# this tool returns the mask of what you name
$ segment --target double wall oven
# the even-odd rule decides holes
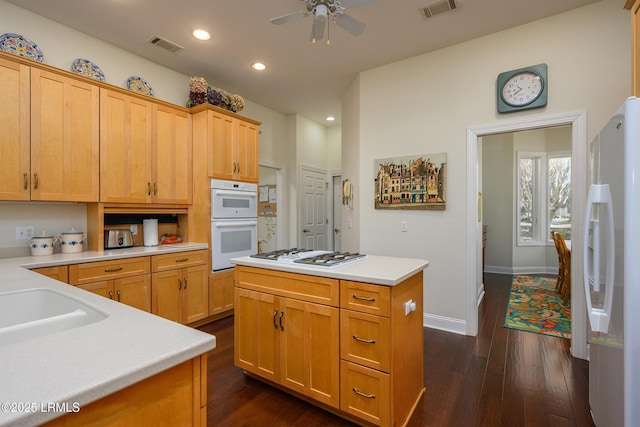
[[[211,234],[212,256],[212,270],[216,271],[228,269],[234,267],[230,261],[232,258],[251,255],[257,253],[257,184],[213,179],[211,183]]]

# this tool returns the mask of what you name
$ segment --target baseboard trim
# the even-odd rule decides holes
[[[466,335],[466,320],[451,318],[447,317],[425,313],[423,315],[423,326],[430,328],[458,334],[462,335]]]
[[[541,266],[513,267],[498,266],[486,265],[484,270],[486,273],[503,274],[513,275],[534,274],[558,274],[558,268],[556,267]]]

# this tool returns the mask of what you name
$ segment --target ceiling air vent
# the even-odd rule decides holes
[[[442,0],[428,5],[421,10],[426,18],[434,17],[432,16],[443,13],[451,10],[456,9],[456,5],[455,0]]]
[[[161,37],[156,35],[152,37],[148,42],[152,44],[174,53],[178,52],[185,49],[185,48],[179,45]]]

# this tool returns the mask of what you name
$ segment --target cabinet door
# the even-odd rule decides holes
[[[86,284],[76,285],[79,288],[96,294],[109,299],[114,299],[113,284],[113,280],[106,280],[102,281],[99,281]]]
[[[30,271],[32,271],[46,276],[65,283],[68,283],[68,266],[64,265],[63,266],[45,267],[34,269]]]
[[[227,116],[210,110],[209,115],[208,128],[210,152],[209,159],[209,169],[210,177],[230,180],[234,178],[234,168],[233,147],[236,136],[237,121],[233,118]]]
[[[208,269],[206,265],[183,268],[183,323],[187,324],[207,317],[208,313]]]
[[[170,320],[180,323],[182,323],[182,291],[183,285],[182,270],[170,270],[152,274],[152,313]]]
[[[281,298],[280,307],[282,324],[280,342],[280,352],[281,368],[280,383],[287,387],[333,407],[338,408],[339,404],[339,312],[337,308],[286,298]]]
[[[234,309],[234,296],[235,273],[234,269],[230,269],[214,273],[209,276],[209,315],[212,315],[225,312]]]
[[[151,201],[152,183],[152,148],[153,104],[143,99],[114,92],[101,88],[100,95],[100,201],[105,202],[132,203],[147,203]]]
[[[120,279],[113,280],[114,298],[120,302],[147,312],[151,312],[151,281],[150,274],[146,274],[144,275],[136,276]]]
[[[259,131],[257,126],[247,122],[238,121],[237,128],[237,135],[234,150],[234,156],[236,163],[236,169],[234,179],[250,182],[258,182],[258,137]]]
[[[31,74],[31,200],[97,202],[99,198],[99,88],[95,85],[43,70],[33,68]]]
[[[192,154],[191,117],[187,112],[158,105],[156,115],[156,122],[153,171],[156,173],[153,179],[153,198],[155,203],[180,204],[191,204],[192,198]]]
[[[26,201],[30,199],[30,67],[4,59],[0,59],[0,110],[0,117],[2,117],[2,127],[0,133],[0,151],[2,155],[2,167],[0,167],[0,200]]]
[[[277,305],[277,298],[273,295],[244,289],[236,288],[234,294],[234,304],[236,312],[234,319],[234,363],[238,367],[272,381],[279,382],[279,342],[280,330]]]

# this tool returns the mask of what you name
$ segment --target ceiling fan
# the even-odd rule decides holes
[[[365,24],[345,14],[344,11],[351,8],[361,6],[375,2],[377,0],[299,0],[305,2],[306,11],[297,12],[270,19],[273,24],[280,25],[289,22],[298,18],[303,18],[312,14],[314,18],[310,40],[314,43],[324,37],[324,31],[328,20],[351,34],[356,36],[364,32]],[[329,37],[326,44],[330,44]]]

